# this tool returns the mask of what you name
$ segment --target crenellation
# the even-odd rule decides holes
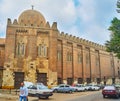
[[[76,36],[73,36],[73,40],[77,41],[76,40]]]
[[[90,46],[92,46],[92,42],[90,40]]]
[[[96,47],[96,43],[94,43],[94,47]]]
[[[65,35],[65,38],[69,38],[67,37],[69,36],[67,32]]]
[[[89,42],[89,41],[87,40],[85,41],[88,46]]]
[[[79,43],[79,37],[76,37],[76,42]]]
[[[71,33],[70,35],[68,34],[69,37],[73,37]]]
[[[71,33],[70,35],[68,34],[67,38],[71,40],[73,40],[73,37]]]
[[[79,37],[76,37],[77,40],[79,40]]]
[[[82,38],[79,38],[79,42],[82,42]]]
[[[95,43],[95,47],[96,46],[99,44]]]

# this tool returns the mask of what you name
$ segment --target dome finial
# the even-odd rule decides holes
[[[30,5],[32,6],[32,11],[34,9],[34,5]]]

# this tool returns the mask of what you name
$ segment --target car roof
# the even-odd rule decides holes
[[[34,85],[33,84],[32,82],[24,81],[24,85],[27,87],[29,87],[30,85]]]
[[[113,86],[106,86],[105,85],[104,90],[115,90],[115,87]]]

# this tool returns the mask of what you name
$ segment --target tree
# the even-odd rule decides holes
[[[106,41],[105,45],[106,45],[108,53],[109,52],[114,52],[119,59],[120,59],[120,20],[115,17],[111,22],[111,25],[108,30],[109,30],[113,33],[111,33],[110,41]],[[120,0],[117,0],[117,12],[120,13]]]
[[[110,41],[106,41],[105,45],[106,45],[108,53],[109,52],[114,52],[119,59],[120,59],[120,20],[115,17],[111,22],[111,25],[108,30],[109,30],[113,33],[111,33]]]
[[[117,12],[120,13],[120,0],[117,0]]]

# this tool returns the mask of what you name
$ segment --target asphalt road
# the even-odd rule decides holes
[[[102,92],[98,92],[88,95],[84,95],[71,100],[65,100],[68,101],[120,101],[120,97],[119,99],[113,98],[103,98],[102,94],[100,93]]]
[[[86,92],[76,92],[71,94],[67,93],[54,93],[53,96],[50,96],[49,99],[39,99],[36,97],[29,97],[29,101],[120,101],[120,97],[119,99],[109,98],[103,98],[101,92],[102,91],[88,91]],[[18,101],[19,97],[18,95],[12,94],[5,94],[1,92],[0,95],[0,101]]]

